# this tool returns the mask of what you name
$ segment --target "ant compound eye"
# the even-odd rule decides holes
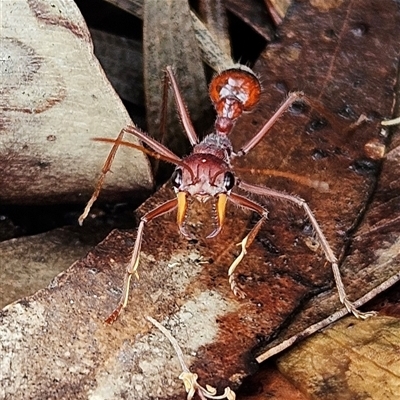
[[[229,172],[225,172],[224,179],[224,188],[227,190],[225,191],[230,191],[234,186],[235,182],[235,178],[233,174],[234,173],[227,171]]]
[[[180,167],[173,172],[171,179],[172,183],[175,188],[179,188],[181,186],[182,182],[182,170]]]

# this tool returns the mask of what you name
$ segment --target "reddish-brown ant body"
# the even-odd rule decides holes
[[[292,104],[304,95],[299,92],[291,93],[271,118],[254,137],[247,142],[239,151],[235,152],[228,136],[231,132],[237,119],[243,112],[252,109],[259,101],[261,90],[260,84],[253,72],[244,67],[226,70],[215,77],[210,84],[210,96],[217,114],[214,132],[208,135],[200,142],[194,129],[181,95],[171,67],[166,68],[166,82],[171,85],[178,111],[186,134],[193,148],[192,153],[183,159],[179,157],[164,146],[135,127],[130,126],[122,131],[116,140],[106,139],[95,139],[100,141],[114,143],[103,169],[95,191],[79,220],[82,223],[99,194],[105,175],[109,171],[119,145],[124,145],[138,149],[152,156],[175,164],[176,168],[172,176],[172,183],[177,197],[158,206],[144,215],[140,221],[132,256],[126,271],[121,299],[117,307],[105,321],[112,324],[127,305],[129,294],[130,280],[137,271],[144,227],[151,220],[177,209],[177,224],[182,235],[189,236],[184,227],[187,208],[187,199],[190,195],[202,203],[215,198],[217,228],[207,236],[211,238],[218,235],[224,224],[226,204],[228,200],[237,205],[258,213],[261,217],[241,243],[241,252],[229,268],[228,275],[232,291],[237,296],[244,297],[244,293],[237,286],[234,275],[234,271],[243,258],[267,217],[268,212],[262,205],[233,191],[237,187],[253,194],[286,200],[295,204],[303,209],[312,225],[326,258],[331,264],[340,300],[351,313],[360,318],[366,318],[371,314],[359,312],[347,298],[338,265],[338,261],[311,210],[305,201],[298,197],[264,187],[245,183],[235,176],[231,161],[246,154],[259,143],[275,123]],[[152,151],[122,140],[124,133],[132,134],[150,147]]]

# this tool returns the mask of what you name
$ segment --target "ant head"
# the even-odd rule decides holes
[[[230,170],[228,165],[219,158],[209,154],[204,154],[194,153],[186,158],[182,164],[177,166],[171,178],[178,200],[178,209],[177,220],[180,230],[183,235],[187,236],[183,226],[185,220],[187,207],[187,196],[191,196],[201,202],[205,202],[211,199],[217,199],[216,214],[216,218],[218,222],[218,226],[208,237],[214,237],[220,232],[225,218],[226,201],[235,184],[235,176]]]
[[[171,178],[173,186],[176,192],[184,192],[202,202],[204,202],[221,194],[229,194],[235,184],[235,177],[226,163],[221,159],[210,154],[202,154],[194,153],[185,159],[182,164],[177,166]]]

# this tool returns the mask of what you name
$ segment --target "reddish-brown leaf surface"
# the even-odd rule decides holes
[[[228,385],[235,388],[258,368],[253,354],[259,355],[341,308],[333,282],[331,270],[320,250],[312,251],[308,246],[312,232],[302,211],[281,202],[269,202],[270,217],[239,268],[239,283],[248,296],[244,301],[233,297],[227,281],[227,269],[238,252],[236,246],[255,222],[245,213],[230,206],[224,231],[214,240],[202,239],[212,229],[208,210],[192,206],[191,227],[197,234],[197,241],[188,242],[178,235],[173,214],[159,219],[146,227],[139,270],[140,280],[132,283],[132,294],[127,309],[112,327],[101,324],[118,302],[124,272],[135,238],[135,233],[114,231],[106,240],[54,281],[52,288],[41,291],[27,300],[10,306],[2,313],[3,393],[15,397],[16,389],[33,397],[97,398],[162,399],[183,398],[183,389],[175,379],[179,374],[179,365],[170,345],[144,318],[150,314],[168,328],[182,347],[192,371],[199,374],[200,382],[222,388]],[[284,170],[326,182],[331,189],[324,194],[290,181],[267,178],[259,174],[243,175],[243,179],[297,194],[308,201],[336,253],[342,257],[345,286],[350,297],[356,300],[399,271],[396,248],[399,208],[393,198],[398,197],[396,150],[382,167],[382,178],[375,193],[381,168],[380,161],[369,159],[363,147],[372,140],[388,143],[387,136],[381,133],[380,120],[392,116],[399,54],[398,42],[400,16],[395,2],[389,2],[359,1],[327,2],[332,8],[318,8],[318,2],[295,2],[279,31],[279,40],[267,48],[254,68],[263,83],[263,98],[257,110],[241,119],[232,137],[236,149],[261,127],[291,90],[302,90],[318,107],[297,107],[288,112],[259,146],[248,155],[241,166]],[[173,196],[172,189],[163,188],[140,208],[140,215]],[[354,128],[349,128],[362,114],[368,119]],[[26,380],[16,382],[17,376],[27,376]],[[18,337],[18,347],[13,348],[13,339]]]
[[[398,226],[395,221],[398,210],[394,206],[393,195],[388,195],[388,188],[396,187],[397,171],[395,163],[386,160],[377,192],[373,194],[380,169],[379,162],[368,157],[364,146],[373,140],[388,143],[387,132],[381,132],[379,121],[390,115],[393,105],[393,97],[387,93],[393,92],[396,76],[396,60],[398,56],[395,47],[385,63],[381,57],[375,59],[372,54],[379,54],[379,49],[386,42],[390,48],[391,29],[395,29],[394,25],[390,26],[390,20],[395,24],[388,7],[376,10],[373,4],[362,3],[360,10],[357,2],[349,2],[347,6],[335,10],[340,16],[341,25],[335,25],[326,13],[321,13],[318,20],[314,19],[320,29],[320,42],[334,46],[325,36],[328,31],[338,39],[331,39],[339,45],[329,51],[320,48],[319,66],[326,71],[319,79],[306,69],[300,67],[300,73],[293,72],[296,82],[314,82],[307,85],[306,93],[313,94],[341,116],[346,109],[348,119],[353,112],[354,118],[364,113],[370,120],[351,132],[333,131],[328,127],[309,133],[300,147],[307,154],[307,142],[311,138],[308,154],[301,159],[305,161],[317,158],[313,165],[328,175],[319,176],[330,184],[330,190],[325,201],[320,200],[312,207],[323,224],[331,243],[337,240],[335,247],[344,257],[342,270],[347,282],[347,290],[354,293],[353,300],[360,297],[399,271],[396,260],[397,248],[393,238],[397,236]],[[306,327],[310,322],[310,314],[321,313],[323,309],[334,311],[329,305],[332,298],[321,296],[306,309],[303,325],[298,321],[302,318],[297,316],[295,331]],[[392,232],[384,232],[384,237],[375,236],[372,240],[373,230],[369,221],[373,215],[376,224],[378,220],[376,213],[390,215]],[[373,28],[377,14],[383,19],[387,14],[387,34],[381,26]],[[321,195],[314,192],[304,196],[312,202]],[[379,32],[380,40],[366,38],[374,32]],[[382,253],[387,255],[386,265],[379,261]],[[280,57],[278,63],[277,70],[285,68]],[[297,35],[289,41],[298,43],[299,35]],[[296,26],[302,26],[295,13]],[[365,218],[359,229],[358,221]],[[319,55],[311,51],[313,59]],[[342,67],[351,64],[351,70]],[[355,228],[356,234],[352,240],[352,233]],[[376,92],[377,84],[382,90]],[[284,49],[291,48],[288,42]],[[324,156],[315,158],[316,154]],[[382,108],[386,104],[386,111]]]

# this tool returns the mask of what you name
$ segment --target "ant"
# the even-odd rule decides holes
[[[228,200],[239,206],[257,213],[261,218],[240,243],[241,251],[228,270],[228,276],[231,289],[236,296],[243,298],[245,294],[237,285],[234,273],[268,216],[268,210],[258,203],[234,191],[235,187],[254,194],[288,201],[302,208],[311,223],[326,258],[331,264],[340,300],[350,313],[359,318],[365,319],[373,314],[358,311],[348,298],[342,281],[337,259],[306,201],[296,196],[265,187],[246,183],[236,177],[231,162],[235,158],[244,156],[260,142],[276,122],[293,103],[306,97],[302,92],[292,92],[273,115],[255,135],[235,153],[229,136],[237,120],[243,112],[251,110],[259,101],[261,93],[261,86],[259,80],[249,68],[243,66],[222,71],[212,79],[209,89],[209,94],[217,114],[214,131],[200,141],[195,131],[179,89],[172,69],[169,65],[166,69],[164,90],[166,94],[170,84],[180,118],[186,134],[193,148],[192,153],[182,159],[163,145],[147,135],[134,126],[129,126],[122,130],[116,140],[96,137],[95,140],[114,144],[104,164],[96,188],[83,213],[79,218],[79,224],[83,223],[100,192],[105,176],[110,169],[118,147],[123,145],[137,149],[154,157],[177,165],[170,179],[177,197],[158,206],[141,217],[131,259],[126,270],[122,295],[117,307],[105,321],[110,324],[114,322],[128,303],[130,282],[133,274],[137,275],[141,245],[145,225],[156,218],[177,209],[177,223],[180,233],[186,237],[190,237],[185,228],[187,200],[190,196],[203,203],[212,199],[216,200],[215,214],[217,226],[206,238],[213,238],[219,234],[224,224],[226,205]],[[122,140],[125,133],[133,135],[149,146],[151,150]]]

